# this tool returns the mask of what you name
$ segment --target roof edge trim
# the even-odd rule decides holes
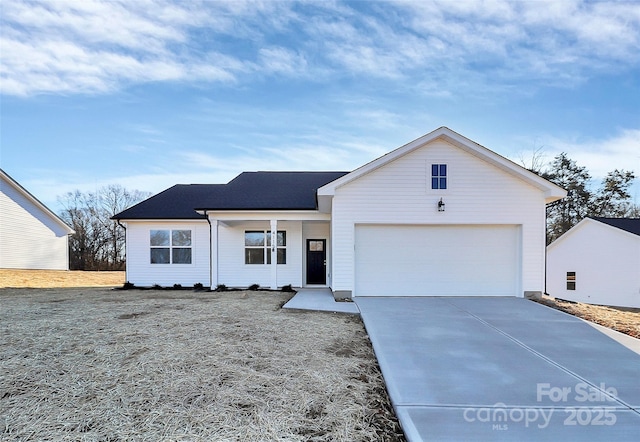
[[[66,230],[68,235],[74,234],[76,230],[74,230],[56,214],[43,203],[39,200],[25,188],[3,170],[0,168],[0,176],[1,176],[20,193],[39,208],[49,215],[54,221]]]

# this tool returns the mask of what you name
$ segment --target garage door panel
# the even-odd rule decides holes
[[[355,296],[471,296],[475,295],[506,296],[516,295],[519,278],[518,226],[441,226],[357,225],[356,229]]]

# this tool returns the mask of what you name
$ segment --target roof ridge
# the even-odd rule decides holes
[[[588,218],[607,225],[627,232],[633,234],[640,236],[640,218],[618,217],[620,218],[606,217],[597,217],[589,216]]]
[[[294,172],[289,171],[276,173],[270,172],[244,172],[237,176],[227,184],[184,185],[175,185],[149,198],[114,216],[114,219],[185,219],[202,218],[201,214],[195,212],[199,210],[317,210],[317,201],[316,196],[317,188],[349,172]]]
[[[640,217],[608,217],[592,216],[588,216],[589,218],[598,219],[617,220],[640,220]]]

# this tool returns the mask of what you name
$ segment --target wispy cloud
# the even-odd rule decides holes
[[[3,3],[2,23],[4,28],[0,43],[2,51],[2,93],[21,96],[43,93],[102,93],[114,91],[128,84],[163,81],[181,81],[234,82],[238,74],[256,69],[252,62],[208,48],[205,41],[197,41],[193,34],[200,32],[200,37],[207,34],[223,34],[234,31],[234,20],[241,18],[233,14],[255,15],[257,10],[267,13],[265,4],[255,9],[244,7],[245,2],[201,2],[177,3],[166,0],[151,0],[131,2],[119,1],[102,2],[93,0],[79,1],[29,1],[9,0]]]
[[[581,78],[587,68],[614,71],[637,65],[640,60],[640,4],[628,2],[589,2],[574,0],[554,1],[518,2],[496,0],[484,2],[461,2],[439,1],[422,2],[402,1],[396,3],[412,16],[409,27],[424,37],[430,36],[440,42],[443,53],[449,54],[449,60],[458,60],[458,67],[464,71],[473,70],[475,64],[479,64],[496,75],[495,80],[516,79],[544,80],[567,84]]]
[[[620,170],[633,171],[637,176],[636,183],[640,184],[640,129],[621,129],[610,137],[597,139],[580,136],[544,136],[537,139],[534,149],[539,149],[538,154],[542,154],[544,163],[550,163],[554,157],[563,152],[579,166],[585,167],[591,175],[595,184],[599,183],[608,173],[616,169]],[[522,159],[529,161],[533,150],[516,152],[511,157],[517,163],[522,165]]]
[[[545,143],[552,151],[552,155],[556,155],[561,152],[566,152],[569,157],[577,162],[577,164],[586,167],[595,180],[601,180],[607,173],[616,169],[632,170],[640,176],[640,129],[625,129],[606,139],[562,139],[554,138],[548,139]]]
[[[386,146],[372,142],[351,140],[344,142],[320,142],[316,140],[307,143],[302,140],[292,144],[269,145],[250,149],[238,149],[234,152],[216,153],[201,151],[183,151],[176,155],[176,163],[181,164],[181,168],[192,171],[197,174],[207,171],[212,175],[217,176],[232,174],[234,176],[243,171],[337,171],[352,170],[391,150]]]
[[[304,55],[290,50],[283,47],[274,47],[272,46],[259,49],[259,56],[260,64],[266,72],[277,74],[283,74],[289,76],[297,76],[306,74],[307,68],[307,61]]]
[[[106,93],[134,84],[163,81],[235,84],[253,76],[277,74],[286,77],[315,77],[325,82],[348,75],[364,79],[412,80],[426,95],[447,96],[459,89],[471,90],[483,87],[510,87],[514,81],[569,86],[584,80],[595,71],[621,71],[640,62],[640,4],[633,2],[595,2],[578,0],[522,2],[500,1],[452,1],[332,2],[204,1],[178,2],[168,0],[112,1],[83,0],[32,1],[4,0],[2,18],[2,93],[23,96],[41,93]]]

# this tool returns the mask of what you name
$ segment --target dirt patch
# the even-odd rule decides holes
[[[0,439],[8,441],[31,440],[173,440],[207,441],[213,440],[334,441],[405,441],[387,395],[382,377],[361,320],[350,316],[287,311],[276,308],[291,295],[274,292],[210,292],[135,290],[91,289],[0,289]]]
[[[589,321],[593,322],[631,336],[640,339],[640,309],[594,305],[564,301],[552,298],[544,295],[538,302]]]
[[[86,287],[113,287],[122,286],[125,281],[125,272],[121,271],[107,271],[103,272],[83,271],[45,270],[30,270],[0,269],[0,288],[63,288]]]

